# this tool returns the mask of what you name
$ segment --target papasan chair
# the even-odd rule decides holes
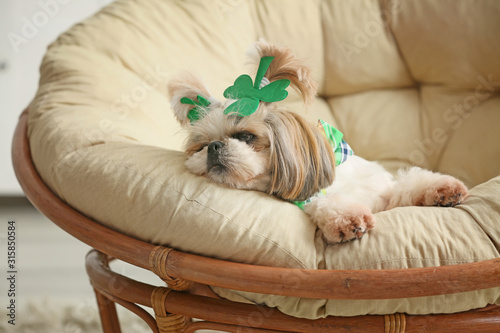
[[[104,332],[121,332],[114,303],[120,304],[142,317],[154,332],[192,332],[202,329],[239,332],[500,332],[500,19],[499,1],[394,1],[148,0],[118,0],[60,36],[48,49],[42,63],[38,93],[20,119],[13,143],[13,157],[16,173],[26,195],[39,210],[66,231],[94,248],[86,258],[86,267],[98,300]],[[326,244],[306,215],[295,205],[258,192],[229,189],[188,172],[182,147],[184,136],[172,114],[166,86],[169,78],[184,68],[201,75],[218,95],[240,74],[247,73],[245,52],[259,37],[289,47],[313,69],[320,93],[306,116],[311,122],[321,118],[342,130],[356,154],[377,161],[390,170],[415,165],[456,176],[470,187],[470,197],[458,207],[402,207],[376,214],[377,225],[360,240],[334,245]],[[149,270],[167,282],[154,287],[111,271],[108,263],[115,258]],[[292,94],[283,103],[299,106],[299,97]],[[153,307],[153,316],[141,306]]]

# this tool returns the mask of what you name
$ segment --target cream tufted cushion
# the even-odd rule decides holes
[[[234,261],[275,266],[320,269],[363,269],[420,267],[472,262],[500,257],[500,112],[500,67],[497,62],[500,57],[500,4],[495,1],[381,1],[349,1],[251,0],[129,1],[116,1],[101,12],[69,30],[51,45],[42,63],[40,88],[30,107],[29,132],[33,157],[39,174],[57,195],[85,214],[110,227],[137,238],[190,252]],[[202,75],[214,94],[219,97],[238,75],[245,73],[245,50],[260,37],[289,46],[313,68],[321,91],[307,118],[313,121],[320,117],[339,127],[357,154],[382,163],[391,170],[413,164],[453,174],[472,187],[470,200],[456,208],[400,208],[377,214],[377,226],[359,241],[326,247],[305,214],[293,205],[261,193],[223,188],[186,171],[181,147],[184,137],[172,115],[165,86],[169,78],[183,68]],[[315,300],[244,293],[214,288],[224,298],[268,304],[294,316],[316,318],[331,315],[346,316],[400,312],[415,314],[458,312],[500,302],[500,288],[443,296],[379,301]],[[298,97],[292,95],[285,102],[301,113]]]

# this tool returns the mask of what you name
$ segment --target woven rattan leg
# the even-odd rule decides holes
[[[100,293],[98,290],[94,289],[99,310],[103,332],[106,333],[121,333],[120,325],[118,319],[115,303]]]
[[[163,287],[157,287],[153,292],[151,299],[159,331],[162,333],[180,333],[184,332],[188,323],[189,319],[185,316],[173,314],[166,312],[165,306],[167,297],[171,289]]]
[[[406,327],[406,318],[405,314],[401,314],[397,313],[396,314],[386,315],[384,316],[385,326],[385,333],[405,333]]]

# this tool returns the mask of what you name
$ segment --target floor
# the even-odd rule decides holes
[[[101,333],[93,292],[88,281],[84,267],[84,258],[90,248],[62,230],[43,216],[24,198],[18,197],[10,198],[0,197],[0,269],[2,273],[0,281],[0,333]],[[2,276],[10,276],[7,264],[8,256],[6,242],[8,238],[9,221],[15,221],[16,260],[15,265],[16,273],[15,297],[8,297],[8,291],[11,287],[9,281]],[[147,271],[124,264],[115,266],[115,271],[147,283],[161,285],[161,280]],[[151,332],[144,324],[134,316],[123,310],[119,309],[123,333],[134,333]],[[8,323],[9,318],[5,310],[11,299],[15,299],[16,309],[15,327]]]

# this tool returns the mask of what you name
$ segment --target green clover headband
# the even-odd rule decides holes
[[[258,108],[260,101],[268,102],[269,103],[283,100],[288,96],[288,92],[285,89],[290,85],[290,80],[286,79],[277,80],[268,84],[261,88],[260,87],[263,78],[274,57],[262,57],[256,75],[255,81],[252,85],[252,79],[247,75],[241,75],[235,80],[234,85],[227,88],[224,92],[224,97],[232,99],[237,99],[237,101],[230,105],[225,109],[224,114],[236,114],[241,117],[253,114]]]
[[[210,101],[199,95],[197,95],[197,97],[198,101],[194,101],[189,98],[185,97],[181,98],[181,103],[184,104],[195,105],[195,107],[190,110],[187,115],[187,116],[191,123],[193,123],[200,119],[202,114],[206,113],[207,107],[211,104]]]
[[[236,101],[230,105],[224,110],[224,114],[234,114],[241,117],[247,116],[253,114],[257,109],[261,101],[269,103],[284,100],[288,95],[286,88],[290,85],[290,80],[286,79],[280,79],[264,85],[264,76],[274,58],[270,56],[261,58],[254,83],[251,77],[245,74],[240,76],[235,80],[234,84],[226,89],[223,94],[225,98],[232,99],[236,99]],[[181,103],[185,104],[196,105],[188,112],[188,117],[192,124],[201,119],[210,104],[208,100],[199,95],[197,97],[198,101],[194,101],[186,97],[181,99]]]

